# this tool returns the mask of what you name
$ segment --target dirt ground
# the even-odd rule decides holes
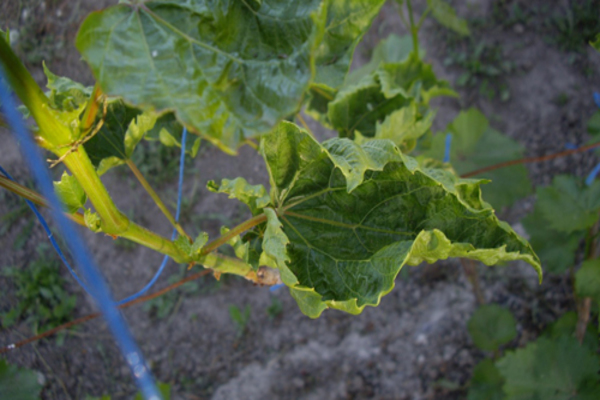
[[[367,308],[359,317],[328,310],[316,321],[303,316],[285,289],[273,292],[236,278],[203,279],[193,294],[177,293],[173,310],[163,319],[139,305],[123,312],[157,379],[172,384],[173,399],[253,400],[258,399],[463,399],[473,366],[486,355],[473,346],[465,326],[477,303],[458,260],[416,267],[403,274],[378,308]],[[591,94],[600,88],[600,55],[589,49],[580,54],[565,52],[547,39],[554,34],[545,23],[548,13],[558,10],[565,1],[527,0],[468,0],[460,3],[458,14],[490,21],[477,32],[488,42],[500,45],[515,68],[505,78],[511,94],[507,101],[482,96],[478,87],[458,88],[462,99],[438,101],[437,129],[443,128],[462,109],[477,105],[491,120],[494,127],[525,145],[529,156],[561,151],[567,142],[579,145],[587,141],[586,124],[595,109]],[[130,399],[136,390],[128,369],[103,321],[94,320],[71,332],[61,347],[51,338],[9,353],[7,361],[40,371],[45,377],[43,399],[77,399],[111,393],[113,399]],[[15,29],[22,56],[38,82],[43,83],[42,59],[54,73],[90,84],[92,77],[74,49],[73,40],[81,20],[91,11],[115,2],[102,0],[21,0],[0,0],[0,27]],[[546,276],[543,285],[537,285],[533,269],[517,262],[503,267],[478,268],[485,299],[509,308],[518,319],[518,337],[512,345],[522,345],[537,336],[548,323],[573,306],[568,275]],[[214,238],[222,224],[231,226],[247,215],[233,201],[205,190],[206,180],[242,176],[252,183],[269,184],[261,158],[247,146],[238,157],[228,156],[207,144],[189,167],[183,191],[189,203],[185,227],[192,233],[205,230]],[[117,299],[137,291],[151,278],[163,257],[147,249],[115,244],[112,239],[82,231]],[[172,230],[146,194],[126,170],[108,172],[105,181],[118,206],[139,223],[165,236]],[[432,20],[426,22],[420,39],[437,74],[454,83],[463,70],[444,65],[448,52],[448,33]],[[12,245],[28,221],[22,220],[0,238],[0,267],[28,264],[37,244],[47,240],[37,225],[20,250]],[[585,176],[599,160],[591,153],[527,166],[535,184],[548,183],[554,175],[565,172]],[[394,4],[387,4],[356,53],[354,68],[365,63],[377,42],[391,33],[405,34]],[[0,163],[24,183],[31,180],[9,131],[0,130]],[[516,4],[528,10],[544,6],[548,10],[533,12],[529,18],[510,25],[494,18],[494,3],[509,6]],[[519,219],[530,211],[534,200],[532,196],[498,213],[520,230]],[[78,297],[74,318],[95,311],[91,301],[65,271],[69,291]],[[1,346],[31,335],[31,331],[25,323],[0,331]],[[0,310],[7,311],[15,301],[12,281],[0,275]],[[251,316],[242,335],[227,311],[229,306],[250,307]],[[176,184],[175,177],[157,186],[171,204],[175,200]],[[18,203],[7,194],[0,200],[0,216],[10,212]],[[155,287],[165,287],[169,276],[178,273],[179,267],[172,262]],[[280,300],[281,313],[266,311]],[[421,14],[425,1],[418,1],[414,13]],[[321,138],[330,135],[319,129]]]

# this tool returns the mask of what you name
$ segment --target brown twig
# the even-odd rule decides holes
[[[483,173],[502,168],[515,165],[533,163],[546,161],[582,152],[595,148],[600,147],[600,142],[598,142],[577,148],[577,149],[568,150],[543,156],[535,157],[530,157],[499,163],[464,174],[460,177],[465,178],[472,177]]]
[[[93,313],[69,322],[49,330],[43,333],[7,346],[0,348],[0,354],[3,354],[33,342],[52,335],[61,331],[99,317],[102,314],[98,313]],[[207,269],[189,276],[152,294],[143,296],[118,306],[119,309],[123,309],[155,298],[160,296],[190,281],[194,280],[211,273],[213,270]]]

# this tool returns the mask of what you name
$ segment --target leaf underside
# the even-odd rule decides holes
[[[499,221],[491,209],[480,199],[479,181],[458,179],[446,171],[420,168],[414,159],[403,155],[390,140],[370,140],[360,146],[348,139],[332,139],[320,145],[309,135],[292,124],[283,122],[261,142],[261,151],[266,161],[271,181],[271,200],[289,242],[286,249],[289,259],[287,266],[299,283],[288,285],[304,313],[317,318],[325,308],[332,307],[359,314],[366,305],[377,306],[381,297],[393,289],[395,277],[404,264],[417,265],[423,261],[430,262],[451,257],[467,257],[492,265],[500,262],[520,259],[529,262],[541,274],[539,261],[529,245],[506,224]]]
[[[356,44],[382,5],[384,0],[343,1],[339,0],[311,0],[299,2],[276,0],[258,2],[161,0],[140,2],[134,5],[120,4],[90,15],[84,22],[78,35],[76,45],[106,93],[120,97],[139,107],[173,111],[182,123],[232,154],[243,140],[267,132],[280,120],[298,111],[305,92],[316,74],[317,81],[332,86],[343,80]]]

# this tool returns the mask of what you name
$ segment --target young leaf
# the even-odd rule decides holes
[[[268,218],[262,246],[264,250],[264,253],[276,261],[277,266],[280,271],[282,280],[286,285],[291,286],[298,284],[298,280],[290,270],[286,264],[290,261],[286,248],[289,243],[289,239],[288,238],[281,229],[282,225],[273,209],[266,207],[264,211]]]
[[[525,148],[514,140],[490,128],[488,119],[477,109],[472,108],[466,111],[462,111],[447,128],[453,136],[450,157],[450,162],[459,175],[502,162],[520,158],[524,156]],[[486,201],[490,202],[496,209],[511,205],[515,201],[530,194],[532,190],[526,167],[518,165],[488,172],[476,177],[490,179],[491,183],[483,186],[482,190]],[[438,133],[433,138],[431,148],[424,153],[424,155],[438,160],[443,160],[445,149],[446,131],[442,134]]]
[[[503,345],[509,342],[515,338],[517,334],[516,327],[516,321],[511,312],[504,308],[494,304],[480,306],[468,322],[468,330],[474,343],[479,349],[487,351],[496,351]]]
[[[174,241],[174,243],[178,249],[192,259],[199,260],[203,246],[208,242],[209,237],[206,232],[201,232],[194,241],[195,242],[191,243],[186,236],[181,236],[177,237]]]
[[[355,46],[383,2],[379,0],[344,1],[332,0],[310,0],[302,2],[302,7],[292,6],[287,1],[261,2],[202,2],[188,3],[163,0],[136,4],[120,4],[90,15],[80,28],[76,45],[106,93],[122,97],[129,103],[161,111],[172,110],[184,125],[188,126],[228,152],[234,152],[243,139],[267,132],[280,120],[299,111],[303,94],[309,86],[316,68],[318,82],[330,84],[342,82]]]
[[[0,359],[0,398],[5,399],[34,400],[39,399],[40,394],[43,386],[38,381],[38,373],[32,370],[21,368],[8,364],[5,359]]]
[[[600,52],[600,34],[598,34],[593,42],[591,42],[591,44],[596,50]]]
[[[576,292],[579,297],[591,297],[596,303],[600,303],[600,259],[586,260],[577,272],[575,279],[575,288]]]
[[[545,271],[553,273],[562,273],[572,266],[575,261],[575,254],[579,244],[585,235],[585,231],[577,231],[570,233],[565,233],[549,228],[550,221],[546,218],[537,203],[533,211],[522,220],[522,223],[530,237],[529,242],[540,258]]]
[[[427,104],[431,98],[441,95],[456,95],[448,87],[447,82],[438,80],[433,72],[431,65],[425,63],[421,60],[414,57],[410,57],[403,62],[380,64],[377,70],[364,78],[357,84],[346,87],[339,92],[333,101],[328,104],[328,111],[327,118],[332,127],[338,131],[341,137],[354,137],[354,133],[357,129],[363,136],[374,137],[376,133],[376,126],[393,112],[409,105],[414,101],[420,104]]]
[[[266,161],[272,186],[271,195],[284,234],[288,237],[287,254],[290,260],[287,265],[300,283],[292,288],[292,293],[305,313],[316,318],[324,308],[331,307],[358,314],[366,305],[377,306],[381,297],[393,288],[395,278],[404,264],[417,265],[423,261],[432,262],[450,257],[464,257],[476,259],[490,265],[500,262],[519,259],[527,261],[541,273],[539,261],[527,243],[506,224],[500,222],[480,198],[477,181],[459,179],[444,171],[421,168],[415,160],[402,154],[392,142],[385,140],[371,140],[360,146],[347,139],[332,139],[320,145],[307,133],[290,123],[283,122],[261,141],[261,152]]]
[[[315,56],[316,75],[313,83],[325,85],[334,89],[341,86],[348,71],[356,45],[359,43],[386,0],[357,0],[353,1],[341,0],[328,0],[323,2],[322,7],[326,7],[326,20],[323,35],[315,45]]]
[[[598,357],[595,353],[580,345],[574,337],[564,336],[552,341],[543,337],[529,344],[525,348],[510,352],[496,363],[498,369],[505,379],[504,391],[508,400],[543,399],[597,399],[600,395],[600,386],[597,375],[600,364]]]
[[[263,185],[251,185],[243,178],[239,177],[232,180],[227,179],[223,179],[219,186],[215,181],[211,180],[207,183],[207,187],[211,192],[228,194],[230,198],[236,198],[245,204],[249,207],[253,215],[257,215],[261,209],[267,206],[270,202],[270,198],[266,190]]]
[[[588,229],[594,225],[599,218],[598,211],[600,208],[600,182],[596,181],[589,187],[584,186],[582,182],[574,176],[560,175],[555,177],[551,186],[537,189],[538,204],[542,213],[548,221],[551,228],[561,232],[570,233],[575,231]]]
[[[44,72],[47,78],[47,88],[51,90],[47,95],[53,108],[62,111],[72,111],[77,110],[86,104],[92,93],[92,88],[83,86],[83,85],[68,78],[64,77],[60,77],[52,73],[47,67],[45,63],[43,63]]]
[[[467,400],[504,400],[504,394],[502,390],[504,379],[496,367],[491,359],[487,358],[475,366],[469,386]]]
[[[87,197],[83,189],[75,177],[71,176],[65,171],[62,176],[60,182],[53,182],[55,191],[57,195],[65,206],[67,212],[72,214],[76,212],[86,204]]]
[[[413,50],[413,41],[410,35],[399,36],[395,34],[390,34],[387,38],[380,41],[374,49],[372,53],[371,58],[367,64],[349,73],[344,82],[344,86],[347,86],[358,83],[359,81],[373,72],[383,63],[400,63],[406,61]],[[419,48],[419,54],[423,57],[425,53],[425,49]]]
[[[444,0],[427,0],[428,6],[431,8],[433,17],[442,25],[449,29],[450,29],[459,34],[465,36],[470,36],[470,31],[467,22],[463,19],[458,17],[453,7]]]
[[[90,209],[86,209],[84,213],[84,221],[87,227],[93,232],[101,232],[101,220],[100,216],[96,213],[91,211]]]

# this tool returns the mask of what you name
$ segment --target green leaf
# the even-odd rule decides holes
[[[447,28],[452,30],[457,33],[464,36],[470,36],[470,31],[467,22],[463,19],[458,17],[453,7],[444,0],[427,0],[427,2],[432,11],[432,15],[439,23]]]
[[[472,258],[490,265],[505,261],[520,259],[528,262],[541,272],[538,260],[528,244],[505,223],[501,223],[481,199],[477,180],[459,180],[447,171],[421,168],[415,160],[402,154],[394,144],[387,140],[371,140],[360,146],[348,139],[332,139],[320,145],[308,134],[292,124],[284,122],[261,141],[261,153],[265,159],[270,176],[273,207],[289,241],[287,246],[288,266],[299,282],[291,291],[304,313],[316,318],[327,306],[359,314],[366,305],[377,306],[381,297],[393,288],[395,278],[404,264],[414,265],[454,257]]]
[[[448,87],[447,82],[438,80],[433,72],[431,65],[425,63],[421,60],[414,57],[410,57],[404,61],[397,63],[384,63],[379,65],[379,68],[356,84],[343,88],[329,104],[327,118],[332,127],[338,131],[341,137],[354,137],[354,132],[358,131],[365,137],[375,137],[377,124],[383,122],[387,116],[397,110],[410,105],[413,100],[420,104],[427,104],[434,97],[442,95],[456,95]]]
[[[192,3],[163,0],[133,4],[120,4],[90,15],[84,22],[77,37],[76,45],[106,93],[124,98],[128,103],[162,112],[168,110],[173,111],[182,123],[228,152],[234,152],[243,139],[267,132],[280,120],[299,111],[303,96],[316,73],[316,81],[332,85],[342,82],[356,44],[375,16],[383,0],[344,1],[340,0],[307,0],[298,6],[282,0],[250,3],[241,1],[219,2],[199,1]]]
[[[598,381],[598,370],[600,366],[598,356],[580,345],[574,337],[563,336],[553,341],[543,337],[529,344],[525,348],[510,352],[496,363],[498,369],[505,379],[504,391],[508,400],[528,400],[532,399],[557,400],[567,399],[590,400],[598,398],[600,394],[600,385]]]
[[[204,246],[208,241],[209,237],[206,232],[201,232],[191,244],[189,240],[186,236],[178,236],[174,241],[175,246],[182,252],[189,257],[195,260],[200,260],[201,252]]]
[[[516,321],[511,312],[504,308],[494,304],[480,306],[468,322],[468,330],[474,343],[479,349],[487,351],[496,351],[503,345],[513,340],[517,336],[516,325]]]
[[[260,211],[270,203],[270,198],[266,190],[263,185],[251,185],[243,178],[239,177],[232,180],[227,179],[223,179],[219,186],[215,181],[211,180],[207,183],[207,187],[211,192],[228,194],[230,199],[236,198],[245,204],[249,207],[253,215],[257,215]]]
[[[522,220],[522,223],[530,237],[529,242],[540,258],[545,271],[553,273],[562,273],[572,266],[575,261],[575,255],[581,241],[585,235],[585,231],[577,231],[570,233],[560,232],[550,228],[549,221],[542,212],[537,203],[533,211]]]
[[[38,373],[32,370],[21,368],[8,364],[5,359],[0,359],[0,398],[5,399],[32,400],[36,400],[40,398],[42,386],[38,381]]]
[[[434,112],[429,112],[424,116],[419,113],[417,102],[412,102],[410,105],[395,111],[386,117],[383,123],[377,123],[374,139],[389,139],[401,148],[404,153],[407,153],[414,149],[417,140],[429,131],[436,113]],[[357,133],[355,141],[359,144],[366,139],[359,133]]]
[[[326,8],[326,20],[323,35],[316,45],[315,58],[316,70],[315,83],[325,85],[334,89],[341,86],[348,71],[356,45],[360,42],[376,16],[386,0],[328,0],[323,2],[322,7]]]
[[[99,167],[102,161],[106,159],[110,159],[108,165],[114,166],[124,162],[128,158],[125,146],[125,137],[129,128],[132,123],[134,124],[137,117],[143,113],[140,110],[130,107],[119,101],[114,101],[107,106],[107,113],[102,126],[98,133],[83,145],[94,166]],[[105,172],[107,167],[101,169]]]
[[[595,135],[593,136],[600,134],[600,111],[595,112],[588,122],[587,126],[587,130],[590,135]]]
[[[398,63],[406,61],[413,50],[413,44],[412,37],[408,35],[399,36],[395,34],[390,34],[387,38],[380,41],[374,49],[372,53],[371,58],[367,64],[349,73],[344,81],[344,85],[346,86],[358,83],[362,79],[372,73],[383,63]],[[425,49],[419,48],[419,54],[423,57],[425,53]]]
[[[502,390],[504,379],[490,358],[485,359],[475,366],[470,383],[467,400],[504,400],[504,394]]]
[[[600,34],[598,34],[593,42],[589,43],[598,51],[600,51]]]
[[[65,207],[66,211],[72,214],[76,212],[85,205],[87,198],[86,194],[76,178],[69,175],[65,170],[59,182],[53,182],[55,192]]]
[[[281,228],[282,225],[273,209],[269,208],[265,208],[264,211],[268,218],[262,246],[266,255],[267,255],[276,261],[276,264],[280,272],[282,280],[287,286],[293,286],[299,283],[297,279],[286,264],[290,261],[286,247],[289,243],[289,239],[284,233]]]
[[[47,88],[51,90],[46,94],[52,107],[57,110],[69,112],[77,110],[82,111],[82,106],[86,105],[92,93],[92,87],[86,87],[79,83],[65,77],[60,77],[52,73],[47,67],[45,63],[43,63],[43,69],[47,79]]]
[[[525,151],[524,147],[512,139],[490,128],[488,119],[477,109],[472,108],[466,111],[462,111],[446,129],[453,135],[450,156],[450,161],[456,172],[460,175],[492,165],[511,160],[522,158]],[[517,200],[530,194],[532,190],[527,170],[523,165],[517,165],[484,173],[475,177],[488,179],[492,182],[482,188],[485,199],[498,209],[509,206]],[[445,150],[446,132],[436,134],[433,138],[431,148],[424,153],[425,156],[439,160],[443,159]]]
[[[84,213],[84,221],[87,227],[93,232],[98,233],[96,232],[101,232],[102,228],[101,227],[101,220],[100,216],[96,213],[91,211],[90,209],[86,209]]]
[[[551,228],[561,232],[570,233],[575,231],[588,229],[594,225],[599,218],[598,211],[600,208],[600,182],[596,181],[589,187],[584,185],[579,178],[573,176],[563,175],[554,177],[552,186],[537,189],[538,206],[546,219],[548,220],[548,224]]]
[[[591,297],[596,303],[600,303],[600,259],[596,259],[592,260],[583,261],[581,268],[577,271],[575,279],[575,290],[578,296],[582,298],[585,297]]]
[[[575,336],[576,328],[578,321],[578,316],[576,312],[571,311],[564,314],[557,320],[547,327],[543,333],[544,336],[552,340],[556,340],[562,336]],[[588,324],[586,332],[584,336],[583,345],[591,351],[596,351],[599,341],[597,329],[593,324]]]

